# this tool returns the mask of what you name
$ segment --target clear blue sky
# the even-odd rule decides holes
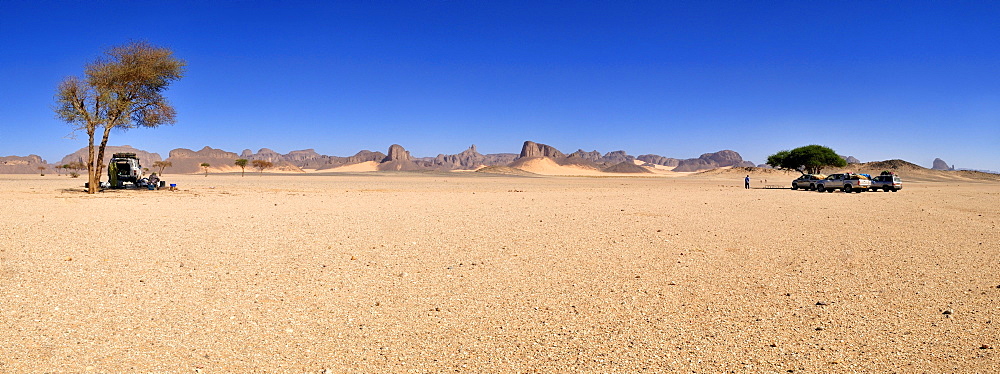
[[[401,144],[417,156],[457,153],[474,143],[482,153],[518,152],[524,139],[549,144],[569,153],[579,148],[687,158],[728,148],[759,164],[774,151],[818,143],[866,161],[900,158],[928,167],[936,156],[959,167],[1000,170],[1000,4],[993,1],[788,1],[441,1],[14,1],[0,1],[0,156],[37,154],[51,162],[86,145],[85,133],[69,139],[70,127],[53,116],[54,89],[64,77],[77,74],[108,47],[136,39],[171,48],[189,64],[186,77],[174,84],[166,94],[179,113],[176,125],[114,133],[111,144],[127,144],[166,156],[170,149],[210,146],[236,152],[267,147],[282,153],[311,147],[323,154],[345,156],[362,149],[385,151],[393,143]]]

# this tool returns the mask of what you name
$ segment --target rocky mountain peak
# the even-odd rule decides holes
[[[392,144],[388,150],[388,154],[382,162],[403,161],[410,161],[411,157],[408,151],[405,150],[402,146],[397,144]]]
[[[552,146],[537,143],[530,141],[524,141],[519,158],[538,157],[545,157],[558,158],[565,157],[565,155]]]
[[[932,169],[937,170],[953,170],[953,168],[948,165],[948,163],[943,160],[939,158],[935,158],[932,165]]]

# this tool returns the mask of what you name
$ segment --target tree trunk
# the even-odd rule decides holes
[[[103,164],[102,160],[104,159],[105,151],[111,129],[111,126],[105,126],[104,131],[103,137],[99,147],[98,157],[97,174],[96,174],[98,182],[103,171]]]
[[[89,138],[88,147],[88,162],[87,166],[88,174],[88,194],[94,194],[98,192],[99,188],[99,178],[97,178],[97,173],[94,158],[94,132],[96,131],[96,127],[92,129],[88,127],[88,134]]]

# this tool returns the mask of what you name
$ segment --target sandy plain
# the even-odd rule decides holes
[[[2,175],[0,184],[0,372],[146,372],[169,373],[276,372],[621,372],[734,372],[769,373],[892,372],[993,372],[1000,364],[1000,183],[968,180],[909,181],[902,192],[824,193],[758,188],[743,190],[742,175],[722,174],[667,178],[514,177],[471,173],[346,173],[323,175],[246,174],[165,176],[179,191],[110,191],[94,195],[80,193],[82,180],[56,176]],[[790,176],[752,176],[776,184],[787,184]]]

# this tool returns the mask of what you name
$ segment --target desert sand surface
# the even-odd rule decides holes
[[[741,170],[669,178],[520,177],[477,173],[387,173],[164,175],[179,191],[112,190],[90,196],[82,193],[82,178],[0,174],[0,373],[66,372],[71,373],[387,372],[798,373],[865,372],[986,373],[1000,368],[1000,182],[959,179],[907,181],[901,192],[825,193],[759,188],[758,178],[786,186],[791,177],[755,174],[754,189],[744,190]]]

